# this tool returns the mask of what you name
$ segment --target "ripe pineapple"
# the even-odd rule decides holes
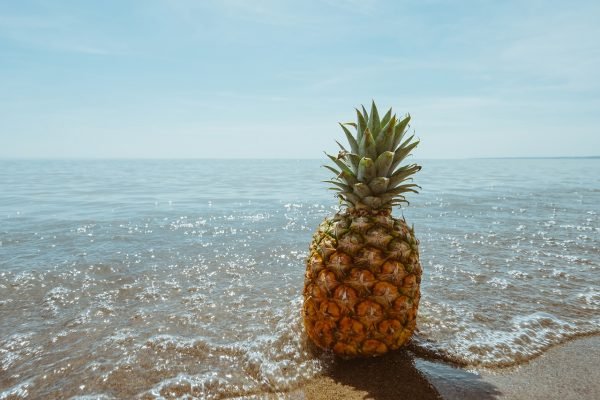
[[[418,241],[404,219],[392,218],[392,206],[407,202],[404,195],[408,192],[417,193],[418,185],[410,183],[412,175],[421,169],[417,164],[399,165],[420,142],[404,135],[411,116],[398,119],[391,109],[380,119],[374,101],[369,115],[363,106],[361,111],[357,109],[357,123],[340,124],[349,142],[349,150],[337,142],[342,149],[337,157],[327,155],[335,166],[325,166],[337,176],[329,182],[334,185],[344,206],[339,213],[322,221],[313,237],[305,275],[303,312],[305,328],[310,338],[318,347],[331,350],[341,357],[375,356],[400,347],[409,340],[416,326],[416,317],[420,296],[421,266],[419,260]],[[346,126],[352,127],[357,131],[354,136]]]

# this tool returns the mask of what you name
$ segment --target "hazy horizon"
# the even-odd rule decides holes
[[[301,2],[266,0],[176,1],[86,2],[26,0],[0,3],[0,159],[66,158],[171,159],[221,158],[234,159],[319,159],[324,151],[337,152],[335,141],[345,139],[337,123],[354,120],[354,108],[375,100],[382,112],[391,107],[399,114],[411,113],[413,130],[421,143],[414,156],[423,159],[447,159],[517,157],[588,157],[600,147],[600,50],[595,39],[600,36],[600,3],[582,0],[575,3],[526,1],[452,3],[447,1],[401,2],[370,0],[315,1]]]
[[[321,161],[328,162],[327,157],[318,158],[314,157],[296,158],[290,158],[264,157],[260,158],[254,157],[204,157],[180,158],[158,157],[77,157],[0,157],[0,161],[113,161],[190,161],[209,160],[226,161],[230,160],[267,161]],[[485,157],[471,157],[449,158],[429,157],[425,158],[421,157],[409,157],[406,159],[408,163],[413,162],[419,162],[429,160],[442,160],[457,161],[461,160],[510,159],[600,159],[600,155],[594,155],[590,156],[507,156]]]

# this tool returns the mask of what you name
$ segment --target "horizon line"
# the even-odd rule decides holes
[[[304,160],[321,160],[321,158],[302,157],[296,158],[274,157],[183,157],[179,158],[173,157],[0,157],[0,161],[114,161],[184,161],[207,160],[253,160],[257,161],[272,160],[291,160],[295,161]],[[411,158],[421,160],[469,160],[492,159],[599,159],[600,155],[589,155],[587,156],[506,156],[472,157],[458,157],[454,158],[432,157],[427,157],[421,158],[412,156]]]

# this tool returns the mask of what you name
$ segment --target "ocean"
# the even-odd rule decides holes
[[[321,160],[0,160],[0,399],[41,398],[107,399],[130,398],[158,399],[196,397],[211,399],[254,396],[293,389],[322,372],[333,359],[314,350],[307,342],[300,316],[305,257],[313,232],[323,218],[334,213],[339,202],[321,181],[330,177]],[[574,337],[600,334],[600,159],[472,159],[468,160],[423,160],[415,181],[422,186],[421,193],[409,196],[410,206],[393,210],[396,217],[404,216],[416,229],[423,267],[422,296],[412,347],[423,354],[475,368],[495,368],[519,365]]]

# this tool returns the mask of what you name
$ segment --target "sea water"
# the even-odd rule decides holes
[[[323,218],[337,211],[337,200],[321,181],[330,177],[319,160],[34,161],[0,161],[0,399],[37,398],[173,398],[190,396],[213,398],[258,395],[292,389],[322,371],[331,360],[308,345],[300,316],[305,256],[313,231]],[[423,267],[422,298],[412,347],[424,353],[474,367],[495,367],[521,364],[555,345],[581,335],[600,333],[600,159],[484,159],[480,160],[424,160],[415,181],[422,186],[421,194],[409,196],[410,206],[393,211],[413,225],[419,240]]]

